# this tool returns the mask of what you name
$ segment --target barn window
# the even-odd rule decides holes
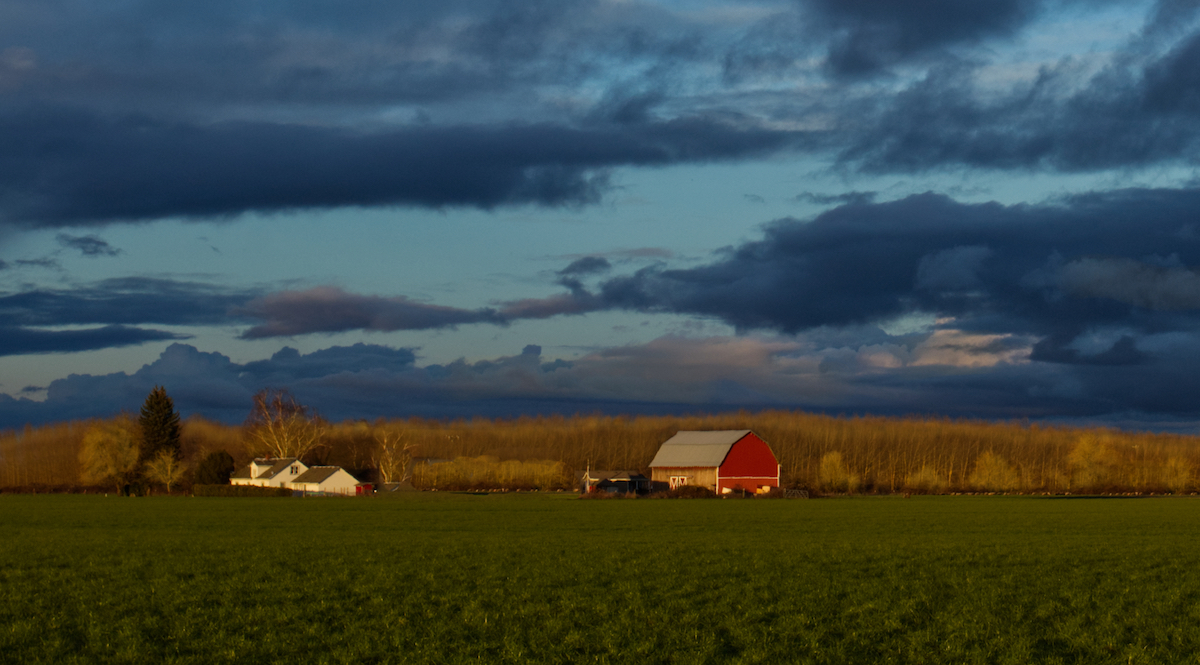
[[[678,487],[688,485],[688,476],[670,476],[670,488],[674,489]]]

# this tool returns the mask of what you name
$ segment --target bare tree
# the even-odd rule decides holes
[[[386,427],[380,427],[375,430],[374,435],[377,444],[373,461],[379,472],[381,481],[386,483],[407,481],[411,476],[412,452],[416,445],[404,443],[404,432],[399,430]]]
[[[290,457],[299,458],[320,445],[325,429],[324,421],[311,412],[309,408],[297,402],[287,389],[264,389],[254,395],[252,411],[246,423],[248,432],[260,451],[274,457]]]
[[[176,456],[175,451],[168,449],[164,449],[146,463],[144,474],[151,481],[165,485],[169,494],[171,486],[183,479],[186,467]]]

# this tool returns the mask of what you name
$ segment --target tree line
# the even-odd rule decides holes
[[[1035,424],[930,418],[838,417],[785,410],[680,416],[554,416],[507,419],[434,420],[417,418],[329,423],[282,389],[257,393],[243,425],[226,425],[195,417],[181,421],[164,389],[155,387],[138,416],[122,415],[105,420],[75,421],[0,433],[0,488],[96,486],[122,491],[175,491],[193,484],[226,483],[231,472],[259,456],[298,457],[308,465],[338,464],[365,482],[408,482],[425,489],[510,488],[571,488],[575,473],[585,468],[646,470],[660,444],[679,430],[752,429],[766,441],[780,460],[784,484],[823,493],[976,492],[1191,492],[1199,488],[1200,437]]]

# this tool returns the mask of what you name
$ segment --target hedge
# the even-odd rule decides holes
[[[293,489],[277,487],[266,487],[243,485],[229,485],[197,484],[192,486],[192,495],[198,497],[293,497]]]

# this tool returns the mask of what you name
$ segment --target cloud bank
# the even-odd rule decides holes
[[[248,338],[354,330],[401,330],[484,322],[500,325],[514,320],[615,310],[693,315],[715,319],[741,330],[796,334],[823,327],[878,325],[913,314],[953,320],[955,327],[984,334],[1037,336],[1062,346],[1095,329],[1121,329],[1134,338],[1170,332],[1191,333],[1200,325],[1200,279],[1192,266],[1200,266],[1200,238],[1195,233],[1200,190],[1126,190],[1075,196],[1039,205],[964,204],[931,192],[886,203],[848,203],[809,220],[783,219],[766,226],[762,239],[721,251],[711,263],[682,269],[655,264],[629,274],[603,277],[612,267],[603,259],[578,259],[558,273],[558,282],[569,290],[554,297],[518,300],[475,311],[414,304],[402,298],[365,297],[329,289],[269,296],[239,311],[269,322],[249,329]]]
[[[597,203],[611,190],[613,169],[748,160],[789,152],[837,159],[846,170],[876,173],[932,172],[947,168],[1069,172],[1198,164],[1200,81],[1193,65],[1200,51],[1195,8],[1188,3],[1140,3],[1007,0],[972,7],[952,0],[720,3],[696,10],[665,3],[590,0],[556,3],[457,1],[420,8],[363,1],[344,8],[354,19],[293,6],[152,8],[142,3],[98,6],[71,0],[13,0],[1,30],[0,119],[0,223],[25,227],[63,227],[166,218],[221,218],[245,213],[358,206],[579,206]],[[1048,23],[1080,21],[1092,10],[1124,11],[1129,28],[1102,49],[1047,54],[1035,73],[1012,74],[1011,52],[1028,32]]]

